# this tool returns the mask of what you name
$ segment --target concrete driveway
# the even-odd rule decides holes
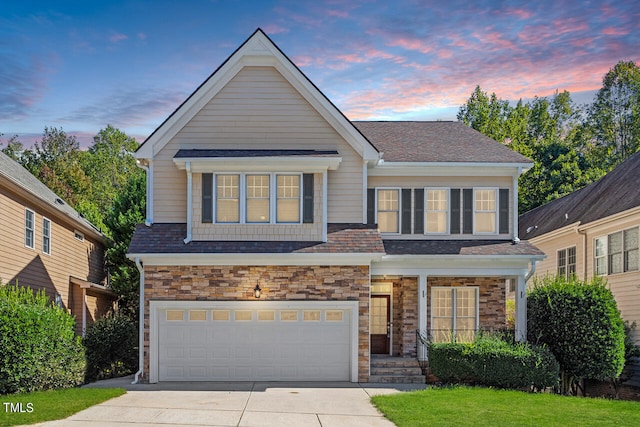
[[[92,384],[87,387],[122,387],[128,390],[126,394],[89,408],[63,420],[42,423],[41,426],[128,426],[132,427],[149,426],[318,426],[326,427],[353,426],[379,427],[395,425],[380,414],[369,401],[371,395],[394,393],[404,390],[422,389],[424,385],[404,385],[336,383],[293,383],[271,382],[206,383],[171,383],[131,385],[131,376],[123,379],[108,380]]]

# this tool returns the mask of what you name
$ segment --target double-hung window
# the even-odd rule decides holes
[[[246,175],[246,217],[248,223],[270,223],[270,175]]]
[[[560,250],[557,253],[557,271],[558,275],[564,277],[569,278],[576,273],[576,247],[575,246]]]
[[[25,209],[25,246],[29,248],[34,249],[35,245],[34,239],[35,229],[35,215],[33,211],[29,209]]]
[[[426,189],[426,234],[444,234],[448,233],[448,205],[449,193],[448,189]]]
[[[380,232],[387,233],[399,233],[399,217],[400,219],[399,210],[400,205],[399,196],[400,191],[397,189],[377,189],[377,221]]]
[[[595,274],[599,275],[616,274],[631,271],[638,271],[639,267],[639,228],[636,227],[603,236],[595,239],[594,264]]]
[[[433,287],[431,293],[432,310],[431,327],[431,334],[433,342],[465,342],[474,341],[478,325],[478,287]]]
[[[42,252],[49,255],[51,254],[51,222],[48,218],[43,218],[42,231]]]
[[[481,234],[495,234],[496,232],[497,205],[496,200],[496,189],[476,189],[474,193],[474,232]]]
[[[239,204],[240,200],[239,195],[240,188],[239,183],[240,175],[236,174],[223,175],[219,173],[216,177],[216,222],[223,223],[238,223],[240,220],[240,209]]]
[[[276,211],[277,223],[296,223],[300,222],[300,175],[277,175],[277,194]]]

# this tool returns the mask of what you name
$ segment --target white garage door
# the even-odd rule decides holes
[[[261,380],[265,381],[338,380],[349,381],[351,375],[353,310],[351,304],[337,303],[306,303],[295,305],[263,301],[254,303],[231,303],[193,302],[180,306],[156,308],[158,354],[158,381],[238,381]]]

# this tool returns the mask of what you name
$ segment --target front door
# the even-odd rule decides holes
[[[371,354],[389,354],[390,334],[390,295],[371,295],[371,313],[370,332]]]

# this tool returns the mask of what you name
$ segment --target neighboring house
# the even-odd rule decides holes
[[[28,171],[0,151],[0,208],[3,218],[0,222],[0,282],[4,284],[10,283],[45,291],[51,300],[75,316],[77,333],[82,334],[88,325],[111,308],[116,296],[104,286],[105,277],[104,266],[104,235]]]
[[[574,274],[581,280],[590,279],[597,275],[605,278],[615,297],[623,319],[640,324],[640,282],[639,259],[640,195],[640,153],[636,153],[601,179],[573,193],[532,210],[520,216],[520,237],[533,243],[547,254],[548,258],[537,265],[536,275],[541,276],[558,274],[568,276]],[[636,363],[633,381],[640,387],[640,369]],[[640,344],[640,329],[634,329],[633,334],[636,343]]]
[[[426,359],[425,349],[417,344],[416,331],[438,340],[470,340],[478,330],[505,328],[505,281],[516,282],[522,296],[531,265],[545,256],[539,249],[517,238],[517,179],[531,161],[462,124],[454,122],[350,122],[260,29],[255,32],[144,142],[135,155],[147,174],[147,222],[137,227],[128,254],[141,271],[142,322],[144,326],[139,376],[150,382],[180,380],[321,380],[376,381],[381,379],[371,370],[371,354]],[[518,298],[518,337],[526,335],[525,298]]]

